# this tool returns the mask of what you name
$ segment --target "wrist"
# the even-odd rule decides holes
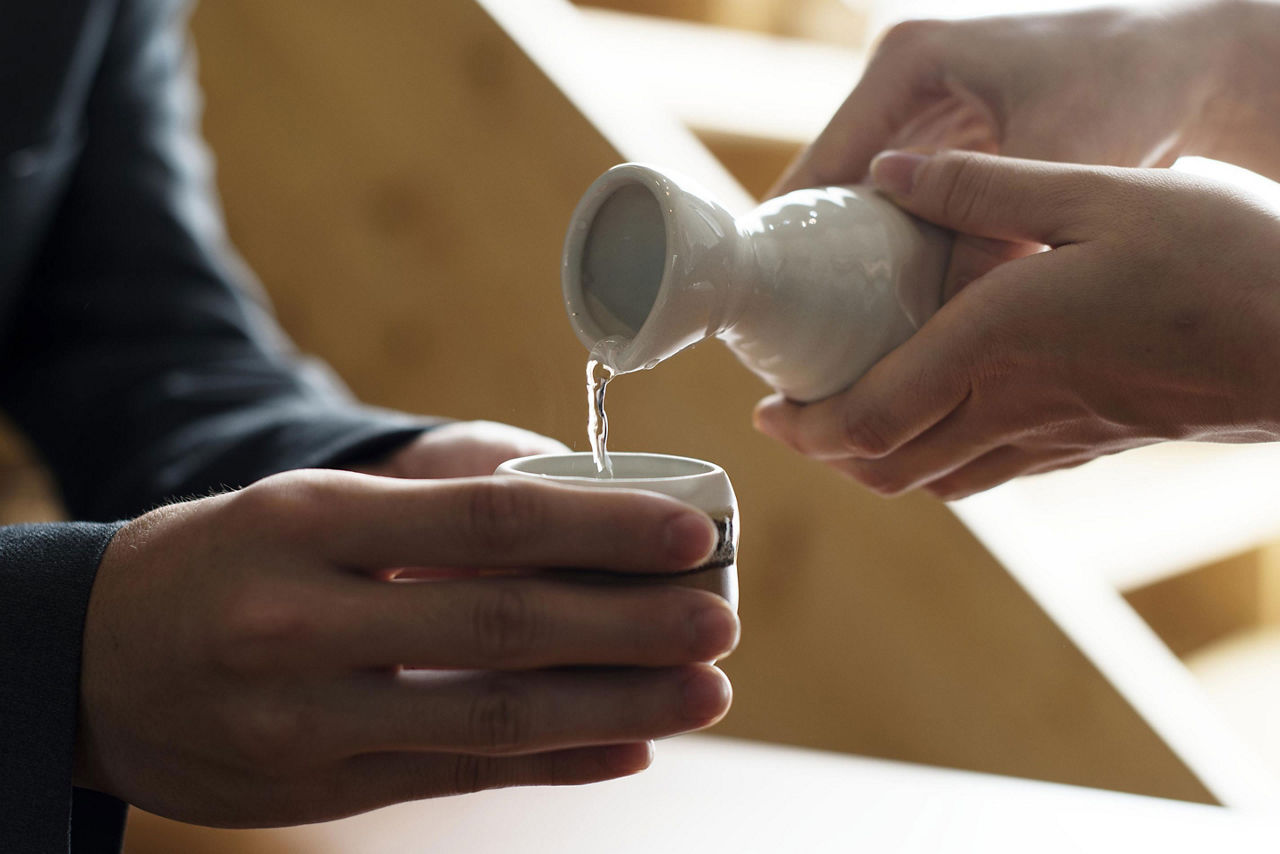
[[[1152,12],[1161,22],[1159,39],[1165,51],[1175,51],[1181,54],[1190,75],[1180,82],[1186,99],[1178,153],[1215,158],[1228,129],[1236,122],[1232,100],[1239,91],[1237,79],[1240,75],[1237,39],[1243,3],[1232,0],[1210,0],[1185,5],[1171,14]],[[1164,85],[1178,85],[1175,80]]]
[[[1197,40],[1204,52],[1208,84],[1184,152],[1230,162],[1275,178],[1280,176],[1280,151],[1276,151],[1275,134],[1280,131],[1280,68],[1274,60],[1280,50],[1280,5],[1266,0],[1217,0],[1190,10],[1181,16],[1189,39]]]

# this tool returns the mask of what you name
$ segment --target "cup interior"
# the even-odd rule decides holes
[[[532,456],[509,461],[499,467],[499,471],[556,478],[606,481],[693,478],[721,473],[720,467],[705,461],[684,457],[658,454],[627,452],[610,453],[613,469],[613,478],[597,473],[591,453],[584,453]]]

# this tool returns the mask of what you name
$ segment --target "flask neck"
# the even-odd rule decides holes
[[[912,218],[867,187],[829,187],[800,190],[764,203],[737,222],[741,237],[735,280],[740,283],[730,315],[732,319],[720,336],[744,365],[791,399],[810,402],[830,395],[853,383],[878,359],[905,340],[937,310],[939,290],[951,243],[942,231]]]

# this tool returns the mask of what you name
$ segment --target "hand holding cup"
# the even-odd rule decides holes
[[[428,482],[333,471],[305,471],[270,477],[240,491],[160,508],[126,525],[109,546],[95,582],[85,628],[76,782],[177,820],[220,826],[259,826],[321,821],[401,801],[503,786],[592,782],[637,772],[651,761],[649,740],[708,726],[727,711],[731,690],[722,672],[707,664],[736,645],[737,619],[723,599],[674,586],[618,587],[574,584],[545,577],[544,567],[573,567],[646,574],[674,573],[704,564],[715,548],[716,530],[706,515],[672,498],[634,491],[603,492],[525,479],[483,477]],[[440,573],[434,580],[396,581],[404,569]]]

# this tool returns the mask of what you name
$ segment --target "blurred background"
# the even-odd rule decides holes
[[[304,350],[321,355],[368,401],[401,409],[516,423],[586,450],[585,353],[570,331],[559,297],[558,258],[569,212],[592,178],[618,161],[642,159],[692,174],[739,211],[749,208],[843,101],[883,29],[901,18],[1030,10],[1016,3],[846,0],[377,0],[217,0],[199,6],[192,28],[206,100],[205,121],[232,239],[272,296],[284,326]],[[722,463],[733,479],[742,504],[742,646],[726,664],[737,694],[721,734],[1212,803],[1247,804],[1273,799],[1280,761],[1280,473],[1280,448],[1166,445],[1100,461],[1075,471],[1019,481],[950,507],[918,494],[886,502],[752,432],[748,415],[765,388],[717,344],[709,341],[642,375],[627,376],[609,387],[610,448],[689,454]],[[56,496],[13,436],[4,459],[5,522],[57,515]],[[1218,163],[1179,164],[1274,192],[1275,186]],[[158,850],[145,824],[135,823],[130,851]]]

